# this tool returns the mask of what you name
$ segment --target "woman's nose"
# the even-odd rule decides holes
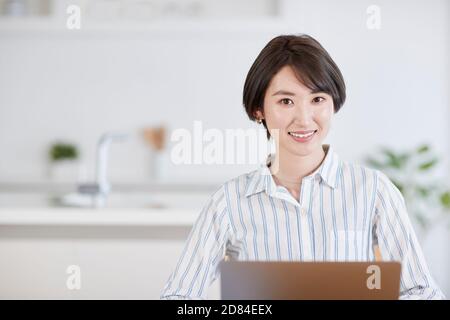
[[[294,116],[296,121],[301,124],[309,124],[312,120],[312,110],[305,104],[300,104],[295,107],[295,114]]]

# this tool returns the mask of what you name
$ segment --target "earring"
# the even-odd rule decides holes
[[[262,119],[257,119],[257,123],[260,124],[262,123]]]

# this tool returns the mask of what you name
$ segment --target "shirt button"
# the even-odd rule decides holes
[[[301,208],[301,215],[304,216],[305,216],[307,212],[306,208]]]

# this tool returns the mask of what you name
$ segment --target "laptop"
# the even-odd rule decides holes
[[[399,299],[401,263],[397,262],[265,262],[243,261],[222,261],[220,267],[221,299],[228,300],[395,300]]]

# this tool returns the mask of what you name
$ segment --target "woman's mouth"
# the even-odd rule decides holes
[[[299,132],[288,132],[288,133],[295,141],[300,142],[307,142],[311,140],[317,131],[318,130],[312,130],[308,131],[305,131],[301,133]]]

